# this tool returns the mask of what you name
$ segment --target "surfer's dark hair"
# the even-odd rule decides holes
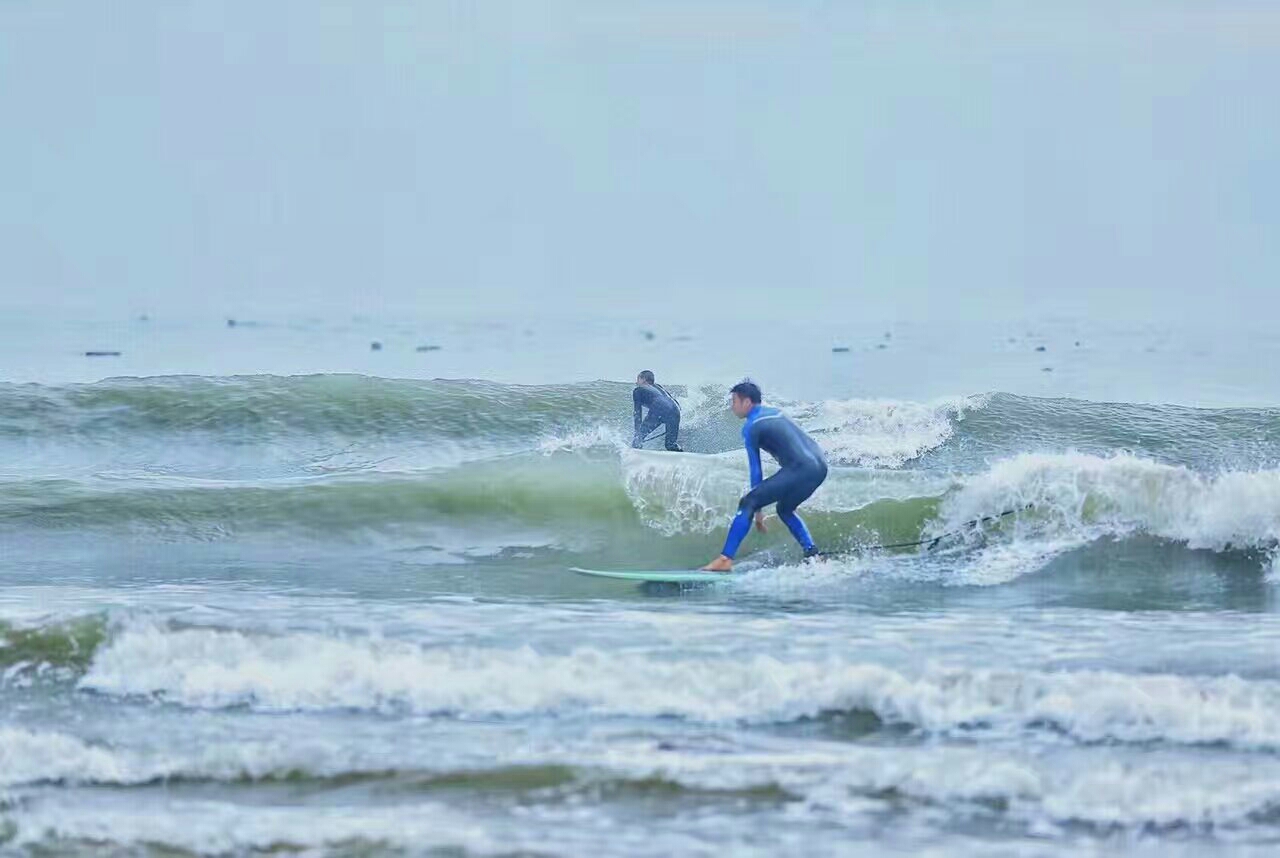
[[[639,378],[646,382],[651,384],[655,383],[655,374],[650,370],[642,370],[638,375]]]
[[[758,385],[753,382],[748,381],[744,381],[737,384],[731,389],[730,393],[747,399],[756,404],[762,403],[762,394]]]

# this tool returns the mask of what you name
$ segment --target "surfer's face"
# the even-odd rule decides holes
[[[740,418],[745,418],[754,406],[754,403],[748,398],[733,393],[732,397],[731,408],[734,414]]]

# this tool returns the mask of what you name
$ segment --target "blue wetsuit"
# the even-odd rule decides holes
[[[635,432],[632,447],[640,448],[650,433],[660,425],[665,426],[665,448],[669,451],[682,451],[677,443],[680,423],[680,411],[678,403],[660,385],[652,384],[635,386],[633,394]],[[641,416],[643,407],[648,407],[648,413],[642,422]]]
[[[757,405],[748,413],[742,433],[748,455],[752,490],[741,499],[738,511],[730,527],[723,554],[732,559],[750,529],[755,512],[775,502],[778,515],[808,555],[815,551],[814,542],[804,523],[795,512],[797,507],[811,496],[827,477],[828,468],[822,450],[815,441],[776,408]],[[761,450],[768,452],[780,465],[780,470],[768,479],[762,479]]]

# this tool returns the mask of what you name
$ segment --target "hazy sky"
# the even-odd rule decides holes
[[[1022,317],[1058,313],[1164,318],[1203,315],[1256,320],[1280,310],[1280,2],[1116,2],[715,2],[708,0],[629,2],[233,2],[0,0],[0,304],[248,314],[284,309],[467,314],[754,314],[790,318]]]

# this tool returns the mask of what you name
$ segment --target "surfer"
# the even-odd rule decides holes
[[[796,508],[813,494],[826,478],[828,469],[822,450],[814,440],[777,409],[763,406],[760,388],[748,379],[731,388],[733,414],[746,420],[742,432],[749,460],[751,489],[741,500],[721,554],[702,570],[712,572],[731,572],[735,554],[750,529],[753,517],[757,530],[766,532],[762,509],[776,502],[777,514],[803,548],[806,558],[820,554],[805,524],[796,513]],[[763,480],[760,455],[762,448],[780,464],[780,471]]]
[[[640,448],[653,430],[660,426],[665,426],[665,449],[669,451],[683,452],[677,443],[680,421],[680,408],[675,399],[660,385],[656,383],[654,373],[647,369],[638,374],[633,395],[635,432],[632,447]],[[642,421],[642,408],[648,408],[647,414]]]

